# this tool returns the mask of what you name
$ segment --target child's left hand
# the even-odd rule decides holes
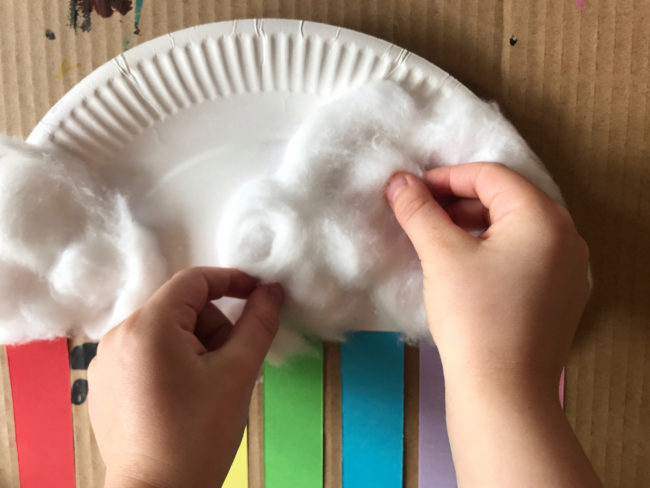
[[[102,456],[107,466],[106,486],[163,488],[220,486],[234,457],[245,427],[250,397],[261,365],[278,328],[278,313],[284,296],[280,285],[258,286],[256,279],[236,270],[213,268],[193,268],[181,271],[165,284],[137,311],[103,338],[88,371],[90,418]],[[247,304],[241,317],[234,326],[210,301],[223,296],[247,298]]]

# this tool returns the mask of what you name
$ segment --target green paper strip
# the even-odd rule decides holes
[[[312,488],[323,488],[323,356],[322,345],[318,344],[314,356],[296,356],[280,367],[264,364],[264,442],[265,488],[285,488],[289,487]]]

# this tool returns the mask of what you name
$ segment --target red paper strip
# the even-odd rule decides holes
[[[7,346],[7,354],[13,401],[16,440],[21,488],[75,488],[73,430],[70,391],[70,377],[67,342],[65,338],[50,341],[41,341],[19,346]]]

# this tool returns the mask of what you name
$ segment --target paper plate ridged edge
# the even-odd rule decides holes
[[[399,83],[413,93],[426,97],[441,87],[457,89],[462,86],[446,73],[425,60],[387,42],[361,33],[324,24],[292,20],[253,19],[241,21],[221,22],[190,28],[151,40],[122,54],[100,67],[75,86],[50,110],[28,138],[30,142],[62,149],[87,161],[103,159],[119,150],[147,127],[195,104],[241,94],[261,92],[299,92],[329,97],[373,79],[389,79]]]

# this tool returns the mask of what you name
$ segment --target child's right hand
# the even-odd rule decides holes
[[[474,163],[435,169],[425,175],[424,182],[409,174],[396,174],[387,188],[387,194],[398,220],[410,238],[421,260],[424,274],[424,293],[428,322],[448,373],[484,375],[491,371],[498,375],[534,377],[556,390],[558,378],[567,358],[569,347],[588,296],[588,250],[585,242],[579,235],[567,210],[515,172],[500,164]],[[444,211],[434,198],[455,196],[463,199],[448,206]],[[459,226],[488,228],[480,237],[473,237]]]
[[[559,407],[556,391],[561,370],[566,362],[570,345],[588,297],[588,247],[578,233],[567,210],[521,176],[501,164],[473,163],[430,170],[421,180],[410,174],[393,175],[385,193],[399,222],[411,240],[420,258],[424,275],[424,297],[430,329],[441,355],[446,383],[447,420],[459,486],[599,486],[597,479]],[[443,209],[433,197],[461,197]],[[488,228],[480,237],[471,236],[463,228]]]

